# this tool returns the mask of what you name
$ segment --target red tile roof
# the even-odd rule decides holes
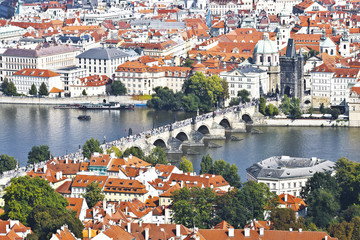
[[[43,69],[32,69],[26,68],[21,70],[20,70],[14,73],[12,74],[14,75],[23,76],[40,77],[47,78],[59,76],[61,75],[59,74],[49,70]]]

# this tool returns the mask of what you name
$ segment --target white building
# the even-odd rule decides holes
[[[4,26],[0,28],[0,40],[4,40],[17,39],[21,37],[22,35],[26,33],[26,30],[22,28],[15,26]]]
[[[42,45],[34,49],[9,48],[3,53],[2,60],[3,64],[1,70],[4,77],[11,78],[13,73],[26,68],[31,69],[46,69],[53,70],[66,67],[76,65],[75,57],[80,53],[79,49],[70,46],[64,45],[54,45],[46,46]]]
[[[135,60],[140,56],[137,53],[131,50],[127,51],[114,48],[106,48],[100,47],[102,48],[93,48],[86,51],[75,57],[78,59],[77,66],[81,68],[88,69],[88,73],[91,75],[105,75],[112,78],[115,71],[118,66],[128,61]]]
[[[83,78],[87,76],[89,76],[87,69],[80,68],[75,66],[70,66],[72,67],[60,68],[55,71],[61,75],[60,77],[63,84],[63,88],[62,88],[67,94],[69,91],[69,87],[70,85],[74,85],[76,79]]]
[[[230,99],[232,98],[236,98],[238,91],[245,89],[250,92],[250,98],[260,98],[261,95],[268,93],[269,89],[269,77],[266,71],[255,67],[251,65],[246,65],[248,66],[243,66],[239,68],[234,69],[228,72],[224,71],[219,74],[219,77],[226,80],[228,82],[229,88]]]
[[[62,89],[62,83],[60,78],[60,74],[58,74],[54,72],[49,70],[35,69],[23,69],[19,71],[18,71],[13,74],[13,78],[12,81],[15,85],[18,93],[27,95],[32,85],[35,84],[36,87],[39,92],[40,84],[45,83],[47,88],[49,92],[54,88],[58,89]]]
[[[84,91],[85,91],[87,96],[93,96],[106,95],[106,84],[110,82],[110,78],[104,75],[92,75],[94,76],[90,76],[76,79],[73,85],[70,85],[69,88],[70,96],[74,97],[83,96]]]
[[[278,195],[287,193],[295,196],[299,196],[303,186],[305,186],[307,180],[313,176],[317,172],[328,172],[332,173],[334,170],[335,163],[329,160],[319,159],[315,157],[309,158],[298,158],[286,156],[275,156],[254,164],[250,167],[246,169],[247,173],[247,179],[250,181],[255,181],[259,183],[264,183],[268,186],[270,190]]]
[[[212,15],[221,16],[225,15],[229,12],[236,13],[237,15],[240,10],[252,10],[253,8],[253,2],[250,0],[242,0],[244,1],[236,0],[235,1],[229,0],[222,1],[218,0],[211,0],[209,5],[209,9],[210,9]]]

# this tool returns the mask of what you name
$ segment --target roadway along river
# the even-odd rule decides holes
[[[19,160],[21,165],[26,165],[27,155],[33,145],[49,145],[53,155],[57,156],[76,151],[87,139],[94,137],[102,142],[105,135],[108,142],[127,135],[130,127],[136,133],[169,123],[175,119],[180,120],[193,116],[182,112],[175,113],[163,111],[155,111],[144,108],[138,108],[134,110],[108,111],[87,111],[71,109],[66,110],[60,109],[55,109],[51,106],[36,106],[0,105],[0,154],[7,154]],[[246,174],[245,169],[255,162],[274,155],[287,155],[299,157],[310,157],[314,156],[335,161],[341,156],[345,156],[352,160],[359,161],[360,129],[352,128],[309,128],[269,127],[259,129],[265,133],[257,134],[244,133],[234,135],[244,140],[240,141],[221,140],[213,142],[223,147],[220,148],[195,148],[190,151],[200,153],[196,155],[187,155],[188,159],[193,160],[195,172],[199,170],[201,157],[208,152],[214,159],[223,159],[238,166],[242,180],[246,181]],[[91,121],[81,121],[76,118],[85,113],[91,116]],[[176,159],[180,156],[170,156],[171,159]]]

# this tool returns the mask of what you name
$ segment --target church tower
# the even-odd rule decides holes
[[[339,50],[341,56],[346,57],[350,57],[350,43],[348,37],[348,29],[345,29],[345,30],[340,39]]]
[[[302,102],[304,91],[304,58],[301,52],[301,48],[299,54],[296,54],[294,39],[290,38],[287,47],[285,56],[280,57],[280,76],[281,96],[287,95],[289,97],[293,97],[300,98],[301,102]]]

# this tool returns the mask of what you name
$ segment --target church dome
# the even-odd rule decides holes
[[[257,54],[269,54],[278,53],[277,47],[275,41],[271,41],[269,38],[269,37],[268,33],[264,33],[263,38],[263,40],[259,40],[254,49],[254,53]]]

